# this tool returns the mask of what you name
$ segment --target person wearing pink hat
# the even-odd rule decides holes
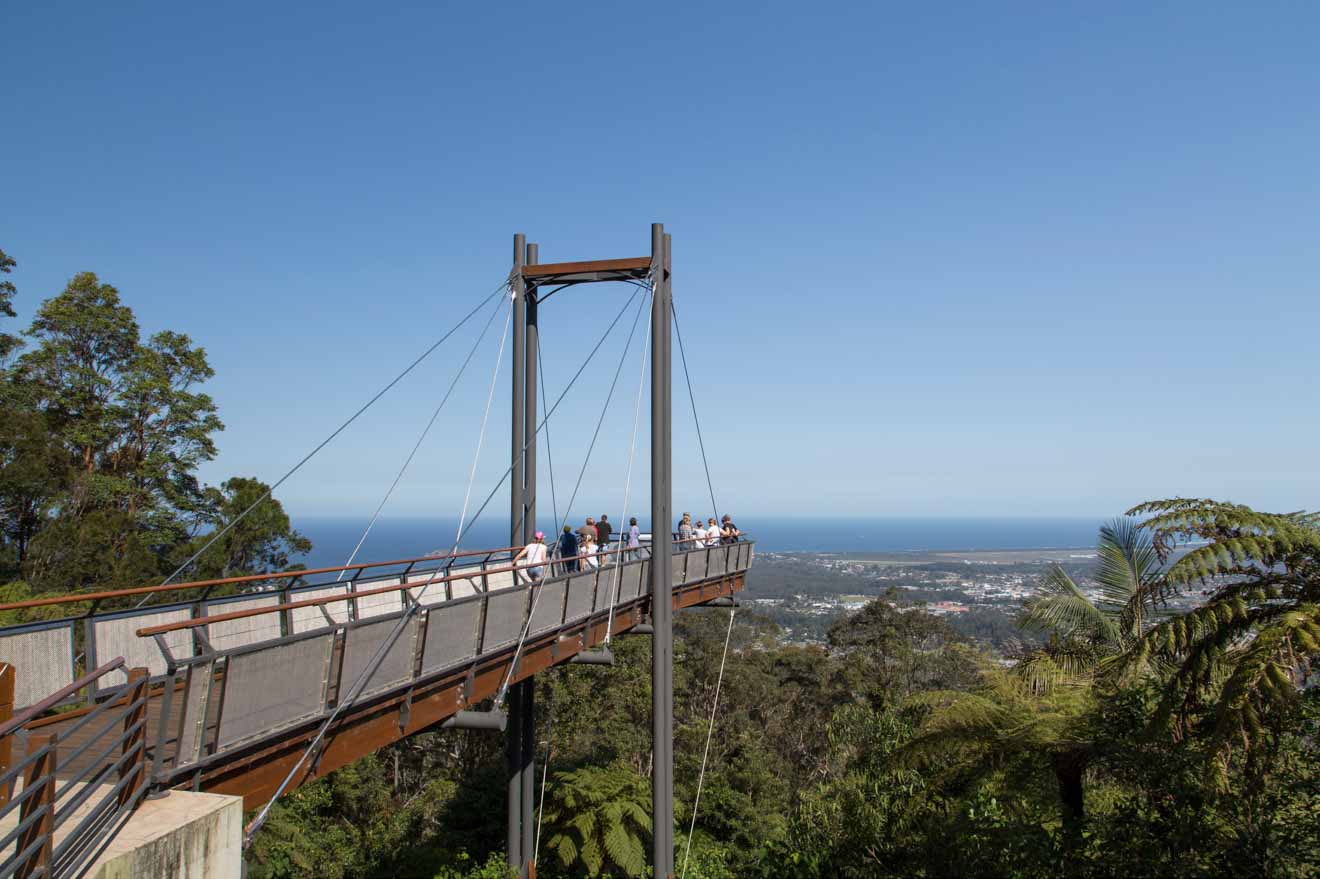
[[[532,542],[528,543],[512,560],[515,567],[524,561],[527,567],[515,570],[517,575],[532,582],[539,581],[543,576],[545,563],[548,553],[544,541],[544,535],[543,531],[537,531]]]

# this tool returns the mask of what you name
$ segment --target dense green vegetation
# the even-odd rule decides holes
[[[195,471],[216,455],[215,436],[223,427],[212,399],[198,388],[214,375],[203,350],[184,334],[163,330],[143,338],[137,320],[114,287],[85,271],[74,276],[63,291],[42,303],[29,327],[20,334],[7,331],[17,285],[6,277],[0,289],[0,507],[0,599],[14,601],[29,597],[140,585],[161,580],[196,552],[210,533],[264,493],[267,487],[255,479],[235,477],[217,487],[202,484]],[[277,500],[268,500],[188,568],[191,578],[225,576],[286,568],[311,545],[295,531]],[[0,250],[0,272],[9,275],[17,263]]]
[[[976,646],[938,617],[878,600],[830,627],[828,648],[783,646],[772,625],[747,613],[738,615],[688,867],[690,877],[1051,876],[1320,875],[1320,695],[1304,685],[1319,644],[1315,613],[1320,536],[1306,517],[1265,515],[1223,503],[1174,501],[1133,511],[1151,517],[1145,529],[1123,520],[1102,531],[1097,576],[1101,598],[1093,601],[1062,568],[1049,572],[1020,622],[1045,634],[1041,644],[1009,662]],[[300,791],[282,805],[252,854],[253,876],[498,875],[501,765],[498,743],[473,734],[427,733]],[[613,669],[565,667],[538,678],[539,722],[550,738],[550,768],[539,866],[541,876],[639,875],[637,853],[647,842],[649,659],[647,640],[625,638]],[[710,610],[680,614],[676,650],[676,787],[681,865],[725,633],[726,612]],[[1209,591],[1202,609],[1171,616],[1164,605],[1172,592]],[[1170,565],[1167,552],[1180,535],[1209,542]]]
[[[729,619],[727,610],[696,610],[679,614],[675,650],[677,860],[688,877],[1076,876],[1320,876],[1320,701],[1311,672],[1320,647],[1320,531],[1314,516],[1269,514],[1215,501],[1177,499],[1143,504],[1100,534],[1096,600],[1065,568],[1050,568],[1017,621],[1040,639],[1003,654],[1005,620],[988,617],[959,632],[946,619],[880,598],[822,631],[826,646],[786,646],[772,621],[741,610],[735,621],[698,815],[692,813]],[[212,374],[203,350],[178,332],[143,334],[113,287],[84,272],[42,305],[24,333],[0,324],[0,581],[4,599],[130,585],[161,578],[197,550],[206,535],[266,493],[262,482],[239,477],[208,487],[195,474],[214,455],[219,413],[200,387]],[[438,731],[419,734],[292,793],[278,804],[248,857],[252,877],[503,876],[503,746],[498,735]],[[650,645],[646,638],[620,638],[613,668],[566,666],[537,676],[538,727],[549,761],[539,863],[541,876],[641,875],[650,837]],[[192,574],[205,576],[285,568],[309,547],[273,499],[198,560]],[[0,252],[0,320],[13,317],[12,259]],[[1167,602],[1190,596],[1201,606],[1175,613]],[[791,588],[810,589],[805,565]]]

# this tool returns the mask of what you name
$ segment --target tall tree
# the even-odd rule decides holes
[[[1132,509],[1129,514],[1142,517],[1161,559],[1172,560],[1176,550],[1187,549],[1168,569],[1168,582],[1188,591],[1200,589],[1206,600],[1200,607],[1157,624],[1140,639],[1133,661],[1163,660],[1174,665],[1156,719],[1182,738],[1199,726],[1207,727],[1222,782],[1228,778],[1228,763],[1236,751],[1250,761],[1280,728],[1280,721],[1298,708],[1302,687],[1320,657],[1320,515],[1305,512],[1263,513],[1241,505],[1206,499],[1177,498],[1147,502]]]
[[[17,291],[15,284],[7,278],[2,278],[0,282],[0,317],[15,318],[16,313],[13,307],[12,301]],[[21,341],[18,337],[8,333],[0,332],[0,364],[4,363],[12,352],[22,345]],[[18,263],[0,248],[0,275],[8,275]]]

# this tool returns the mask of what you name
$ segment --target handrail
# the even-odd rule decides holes
[[[480,576],[521,571],[533,568],[541,568],[552,562],[556,564],[610,555],[620,555],[634,550],[625,546],[614,549],[545,561],[450,575],[444,577],[391,585],[381,588],[321,597],[265,607],[195,618],[136,629],[137,637],[150,637],[177,631],[196,628],[213,623],[243,619],[291,610],[349,601],[358,598],[374,596],[460,580],[470,580]]]
[[[267,607],[191,619],[137,629],[137,637],[148,637],[180,630],[196,628],[212,623],[246,618],[295,609],[318,606],[389,593],[460,580],[470,580],[478,577],[545,567],[548,561],[490,569],[482,571],[453,574],[444,577],[391,585],[386,587],[275,605]],[[611,554],[621,554],[631,551],[626,547],[618,549],[552,560],[557,564]]]
[[[0,725],[0,739],[6,737],[25,725],[29,721],[53,707],[104,675],[125,665],[125,659],[121,656],[101,666],[68,685],[27,708],[4,723]]]
[[[116,598],[240,583],[292,578],[351,570],[361,570],[406,564],[495,554],[514,551],[517,547],[495,548],[362,564],[278,572],[162,585],[138,587],[94,593],[75,594],[0,604],[0,611],[15,610],[69,603],[106,600]]]

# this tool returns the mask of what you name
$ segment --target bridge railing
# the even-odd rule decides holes
[[[93,686],[113,672],[123,672],[126,660],[120,656],[38,701],[0,725],[0,859],[0,876],[76,876],[122,819],[135,808],[149,786],[147,733],[148,673],[144,668],[129,668],[125,685],[105,688],[106,698],[56,733],[44,733],[41,727],[28,728],[41,714],[62,703],[79,690]],[[0,664],[0,690],[13,690],[14,667]],[[13,760],[15,746],[26,746],[23,757]]]
[[[490,572],[507,565],[515,550],[503,548],[353,565],[273,573],[42,598],[0,605],[0,612],[45,612],[51,607],[82,611],[62,618],[31,622],[0,628],[0,660],[21,669],[15,692],[15,705],[20,709],[35,703],[48,693],[69,687],[83,668],[95,668],[102,657],[124,657],[128,666],[146,667],[154,681],[161,681],[168,671],[158,648],[137,638],[136,630],[148,626],[227,615],[239,610],[274,608],[280,612],[253,622],[219,622],[202,630],[213,646],[241,646],[324,627],[321,611],[285,608],[313,596],[344,595],[350,600],[327,611],[337,623],[361,620],[403,609],[402,601],[380,596],[358,597],[384,584],[423,581],[440,572],[464,575],[450,581],[448,595],[462,595],[513,584]],[[70,693],[64,704],[96,701],[106,689],[126,682],[122,668]],[[187,631],[170,637],[170,648],[181,657],[204,652],[206,646]],[[181,594],[185,599],[136,607],[102,610],[117,603],[152,600]],[[216,594],[228,590],[248,590],[234,594]]]
[[[138,632],[144,642],[155,639],[169,668],[163,698],[179,702],[161,706],[158,740],[174,744],[156,750],[156,773],[163,782],[199,771],[233,753],[324,718],[370,666],[372,658],[405,613],[400,611],[364,619],[338,620],[327,614],[322,626],[270,640],[181,657],[170,654],[164,636],[209,625],[201,619],[145,627]],[[518,643],[573,632],[648,597],[650,548],[638,550],[609,550],[596,568],[585,555],[577,558],[588,565],[539,580],[452,597],[450,590],[442,589],[433,603],[422,593],[421,605],[365,683],[357,702],[366,705],[389,694],[439,678],[487,658],[516,651]],[[747,570],[751,566],[754,543],[682,549],[671,557],[675,588]],[[316,612],[347,600],[343,595],[329,595],[294,603]],[[269,608],[227,614],[231,621],[259,618],[272,612]],[[519,565],[490,571],[517,577],[534,565]],[[403,585],[370,590],[369,595],[402,594]]]

